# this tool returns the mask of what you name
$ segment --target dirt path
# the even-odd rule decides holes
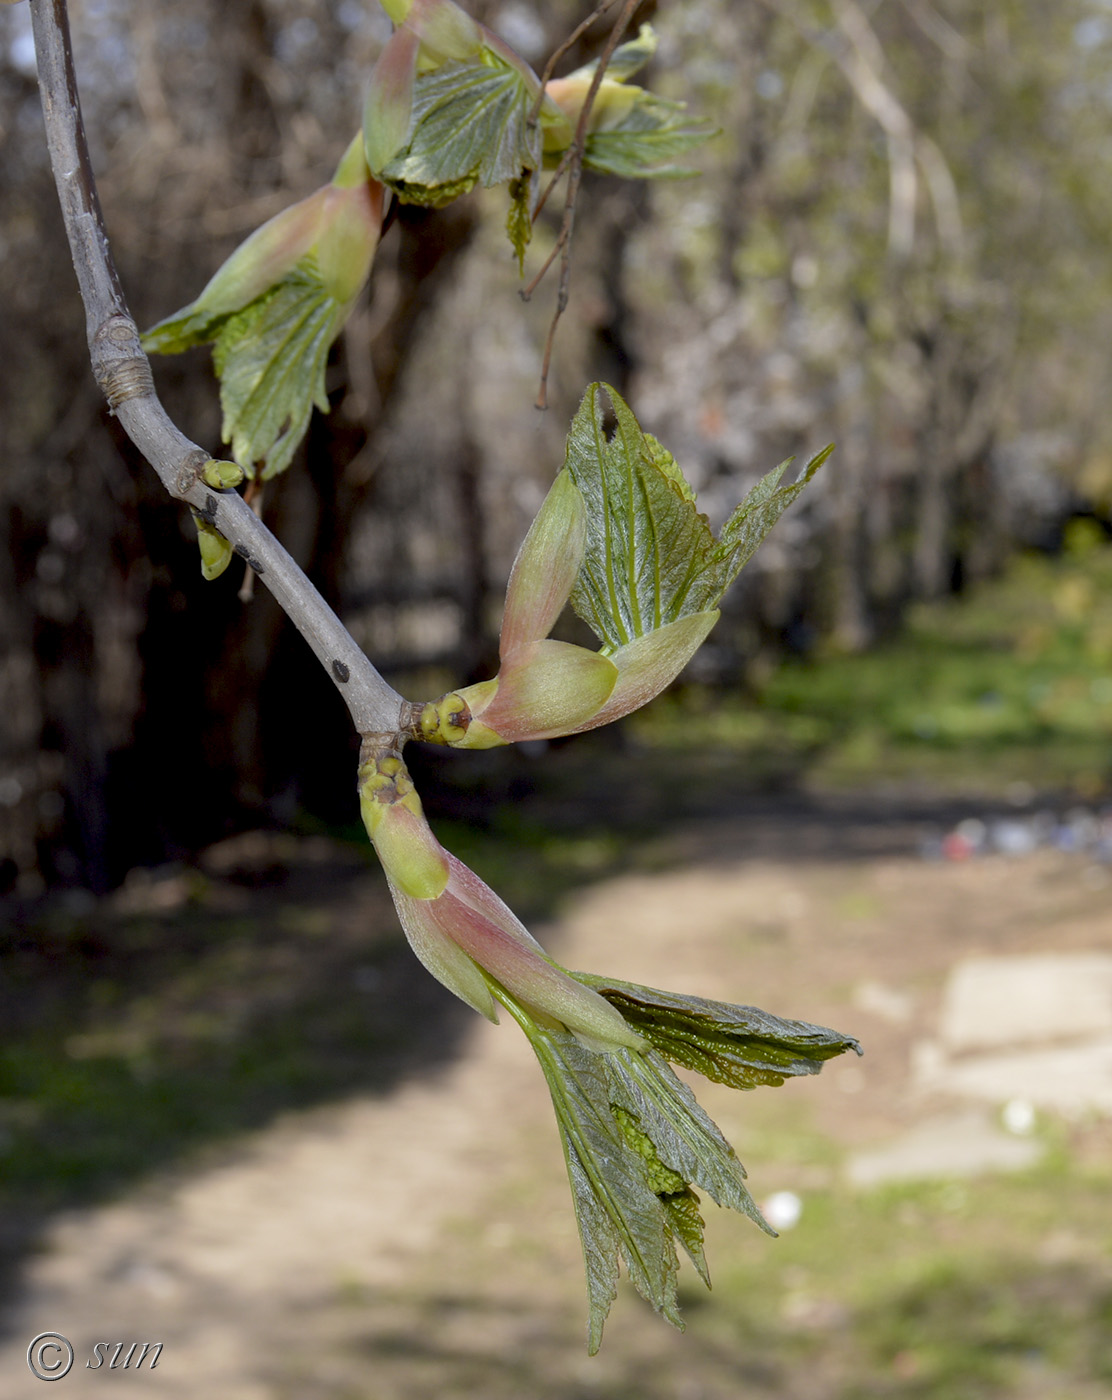
[[[156,1372],[115,1376],[108,1384],[161,1400],[314,1400],[450,1400],[454,1397],[630,1396],[736,1400],[743,1378],[747,1396],[790,1395],[783,1378],[741,1373],[737,1356],[701,1332],[697,1308],[687,1338],[678,1338],[629,1296],[619,1297],[601,1359],[588,1363],[582,1351],[583,1308],[578,1246],[546,1093],[527,1046],[511,1025],[495,1029],[477,1020],[463,1055],[450,1066],[382,1097],[287,1117],[242,1143],[227,1159],[190,1176],[156,1180],[118,1203],[58,1220],[25,1268],[22,1296],[0,1348],[0,1400],[43,1395],[24,1358],[31,1336],[52,1329],[72,1338],[78,1359],[61,1393],[89,1393],[108,1373],[83,1367],[95,1341],[161,1340],[165,1347]],[[824,1184],[846,1159],[954,1106],[942,1094],[913,1090],[913,1047],[933,1034],[945,977],[955,962],[974,954],[1112,950],[1111,893],[1104,870],[1056,853],[942,866],[903,857],[740,859],[746,832],[719,826],[679,832],[674,840],[702,863],[680,872],[622,877],[573,896],[558,923],[537,932],[563,962],[640,981],[752,1004],[856,1033],[867,1048],[864,1061],[831,1064],[819,1079],[777,1091],[832,1144],[830,1161],[785,1169],[749,1161],[755,1195]],[[757,1099],[710,1088],[699,1095],[747,1160]],[[749,1227],[713,1214],[707,1233],[710,1259],[774,1248]]]

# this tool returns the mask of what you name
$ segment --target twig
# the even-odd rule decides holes
[[[543,359],[536,408],[547,409],[547,383],[557,327],[567,304],[571,269],[571,242],[590,115],[608,64],[641,0],[626,0],[601,53],[578,120],[571,150],[564,214],[555,249],[546,263],[541,275],[552,265],[557,249],[561,254],[561,267],[556,307],[549,329]],[[535,288],[538,278],[530,286],[530,291]]]
[[[553,74],[557,65],[564,56],[603,13],[613,4],[615,0],[600,0],[594,11],[584,19],[558,47],[549,58],[540,77],[540,89],[535,103],[529,115],[528,124],[535,127],[544,99],[545,89]]]
[[[400,729],[403,701],[377,671],[292,558],[236,491],[212,491],[198,476],[211,456],[185,437],[167,415],[155,393],[149,362],[142,350],[109,249],[81,115],[65,0],[30,0],[39,79],[49,153],[84,308],[93,373],[126,434],[157,473],[171,496],[188,504],[223,535],[263,581],[329,673],[348,706],[359,733],[392,733]]]
[[[249,505],[256,516],[261,520],[265,485],[260,479],[255,478],[248,481],[243,493],[243,499]],[[256,574],[249,562],[245,567],[244,575],[237,596],[240,602],[246,604],[254,599]]]
[[[542,192],[533,211],[531,221],[535,224],[553,190],[559,182],[567,168],[572,155],[572,147],[565,152],[546,186]],[[529,292],[522,292],[523,299],[528,300]],[[531,286],[535,286],[538,277]]]

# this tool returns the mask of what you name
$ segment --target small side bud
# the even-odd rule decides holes
[[[360,767],[358,776],[361,817],[390,882],[405,894],[420,900],[434,899],[442,893],[448,881],[448,868],[443,851],[425,821],[420,800],[407,769],[398,754],[375,755]]]
[[[200,478],[206,485],[215,490],[228,490],[237,488],[247,478],[244,469],[237,463],[225,460],[209,460],[200,471]]]
[[[224,573],[234,552],[231,544],[215,527],[197,513],[191,512],[198,534],[198,542],[201,558],[201,570],[204,578],[210,582]]]
[[[430,742],[456,746],[466,735],[472,721],[470,708],[458,692],[450,692],[436,701],[428,702],[422,709],[414,731],[414,737]]]

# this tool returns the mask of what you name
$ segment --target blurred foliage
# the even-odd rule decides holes
[[[1000,578],[979,585],[965,598],[911,608],[904,633],[864,655],[842,656],[828,646],[812,656],[784,661],[747,697],[728,698],[694,689],[666,699],[632,722],[639,740],[652,748],[715,747],[731,752],[778,750],[785,764],[819,782],[870,783],[921,777],[948,788],[991,789],[1022,782],[1037,788],[1072,788],[1091,798],[1112,781],[1112,550],[1095,521],[1078,519],[1066,532],[1066,551],[1059,559],[1031,552],[1017,557]]]

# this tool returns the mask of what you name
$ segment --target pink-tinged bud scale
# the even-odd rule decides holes
[[[524,644],[547,637],[567,602],[582,563],[586,542],[586,512],[582,496],[567,470],[561,470],[551,487],[521,546],[510,573],[500,639],[500,654],[503,660]]]

